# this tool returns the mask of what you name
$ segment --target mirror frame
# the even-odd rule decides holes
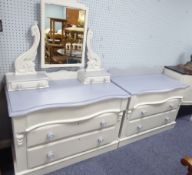
[[[74,0],[41,0],[41,68],[45,68],[64,67],[78,67],[82,68],[85,67],[85,53],[87,33],[88,15],[89,10],[88,7],[83,4],[79,3]],[[44,38],[45,34],[45,6],[46,4],[50,4],[64,6],[71,8],[75,8],[83,10],[87,11],[86,12],[84,28],[84,35],[83,44],[82,59],[81,63],[69,64],[45,64],[45,54],[44,56],[45,50],[45,42]]]

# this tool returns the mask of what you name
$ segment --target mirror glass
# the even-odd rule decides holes
[[[85,44],[87,27],[87,12],[86,8],[78,8],[78,4],[76,7],[58,4],[44,3],[44,11],[42,20],[43,24],[42,35],[42,67],[64,67],[83,66],[84,62],[84,58]]]

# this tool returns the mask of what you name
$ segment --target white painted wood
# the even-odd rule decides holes
[[[26,90],[33,89],[40,89],[49,87],[49,81],[47,76],[45,72],[36,72],[36,74],[32,74],[22,75],[21,74],[17,75],[14,73],[7,73],[5,77],[6,77],[6,86],[9,92],[10,91]]]
[[[28,74],[32,74],[36,73],[35,69],[35,65],[34,62],[36,57],[38,46],[39,46],[40,36],[39,28],[38,28],[37,24],[34,24],[31,28],[31,32],[33,37],[34,35],[34,40],[33,44],[30,49],[18,57],[15,62],[15,71],[16,75],[19,74],[23,75]]]
[[[186,83],[190,85],[192,85],[192,80],[191,75],[187,75],[179,73],[175,71],[165,68],[163,70],[163,74],[164,74],[172,78],[180,81],[184,83]]]
[[[169,83],[166,78],[164,88],[150,91],[146,90],[142,92],[133,94],[129,102],[130,95],[120,87],[120,84],[114,88],[111,83],[88,85],[82,85],[75,80],[59,81],[55,84],[56,87],[47,89],[29,92],[19,91],[10,93],[6,92],[8,101],[8,105],[13,107],[13,109],[22,111],[22,115],[14,114],[12,118],[14,143],[15,171],[16,175],[32,175],[45,174],[58,169],[82,160],[116,148],[121,146],[171,128],[175,125],[175,119],[182,99],[185,86],[179,86],[179,83]],[[22,109],[19,103],[13,103],[17,95],[24,99],[33,99],[25,97],[34,96],[33,92],[37,93],[43,101],[37,108],[30,111],[29,106],[33,105],[33,100],[30,101],[30,104],[23,104]],[[57,98],[62,98],[63,105],[59,104],[57,99],[53,96],[51,90]],[[49,96],[52,101],[46,100],[45,96]],[[98,93],[93,97],[93,92]],[[43,103],[48,101],[51,103]],[[147,110],[146,114],[143,110]],[[140,116],[143,111],[143,116]],[[147,85],[146,88],[151,87]],[[106,94],[108,94],[106,99]]]
[[[78,78],[83,84],[87,84],[104,83],[109,83],[110,81],[110,74],[103,69],[102,66],[100,57],[93,51],[91,43],[93,36],[93,31],[89,30],[88,32],[87,41],[87,54],[88,60],[86,69],[79,70],[78,73]]]
[[[82,59],[81,63],[73,64],[45,64],[44,54],[45,50],[44,48],[45,44],[45,42],[44,37],[41,37],[41,67],[43,68],[60,67],[81,67],[83,68],[85,64],[85,52],[86,40],[87,32],[88,16],[89,10],[87,6],[83,4],[73,0],[68,1],[58,0],[41,0],[41,36],[45,36],[45,20],[44,22],[45,16],[45,4],[51,4],[55,5],[64,6],[71,8],[75,8],[83,10],[87,11],[86,12],[85,19],[84,30],[83,47],[82,55]]]
[[[34,41],[32,47],[27,51],[19,56],[15,61],[15,73],[7,73],[6,76],[6,84],[8,91],[13,91],[30,89],[34,89],[45,88],[49,87],[49,81],[47,76],[45,72],[36,72],[35,69],[35,64],[34,62],[36,57],[38,46],[39,46],[40,36],[39,28],[38,28],[37,24],[36,24],[32,26],[31,29],[32,36],[34,36]]]
[[[180,105],[182,101],[182,97],[181,96],[179,97],[175,97],[167,99],[162,101],[158,101],[151,103],[147,103],[139,104],[135,105],[132,111],[128,111],[129,114],[130,112],[129,119],[132,120],[136,119],[141,118],[155,114],[168,111],[179,108]]]
[[[181,103],[183,98],[184,91],[188,86],[178,81],[172,79],[166,76],[159,74],[154,74],[150,75],[144,75],[124,76],[126,75],[112,77],[112,81],[118,86],[126,91],[131,94],[131,98],[128,105],[127,111],[122,123],[122,127],[120,135],[120,145],[128,144],[132,142],[146,137],[159,132],[167,128],[171,128],[174,126],[176,117]]]
[[[18,133],[22,132],[25,128],[26,120],[26,118],[20,118],[16,119],[12,119],[12,123],[13,137],[14,144],[13,147],[13,157],[15,162],[14,165],[15,172],[21,172],[27,169],[27,144],[26,137],[23,138],[23,143],[22,145],[18,145],[17,136],[16,138],[17,134]]]
[[[160,103],[164,101],[165,102],[169,99],[175,98],[176,99],[180,99],[182,103],[182,101],[183,95],[185,91],[185,88],[181,89],[178,89],[166,92],[147,93],[146,95],[146,93],[139,95],[135,95],[131,96],[130,104],[129,105],[129,109],[132,110],[133,110],[135,106],[140,105],[151,104]]]
[[[110,81],[110,74],[103,70],[99,71],[91,71],[87,72],[86,70],[79,70],[78,73],[78,79],[84,84],[89,84],[104,83],[110,83],[111,79]]]
[[[60,139],[77,135],[80,133],[90,132],[96,130],[100,130],[116,125],[118,119],[118,115],[115,113],[107,113],[95,118],[88,120],[80,122],[64,123],[59,124],[55,124],[47,125],[38,129],[34,129],[34,130],[28,132],[27,137],[27,143],[28,147],[30,147],[42,144],[50,143],[56,141]]]
[[[42,123],[44,127],[44,123],[48,124],[57,124],[61,121],[62,123],[63,119],[65,123],[76,122],[78,122],[79,118],[83,119],[88,118],[93,118],[97,116],[101,115],[105,113],[116,113],[124,111],[126,108],[126,103],[122,103],[125,101],[119,100],[106,100],[97,103],[78,107],[65,108],[61,108],[42,110],[29,114],[26,116],[20,118],[27,118],[26,129],[32,128],[36,128],[38,126],[43,126],[41,125]]]
[[[103,70],[100,57],[93,51],[91,43],[93,38],[93,31],[89,30],[87,36],[87,55],[88,59],[86,71],[88,72],[92,71],[96,72],[94,71],[99,71]]]
[[[100,151],[99,147],[104,147],[105,151],[113,149],[117,147],[118,139],[122,116],[127,106],[127,96],[124,98],[123,96],[118,98],[110,96],[110,99],[101,99],[97,98],[97,100],[84,103],[76,106],[68,104],[67,106],[60,107],[51,107],[47,106],[38,110],[34,110],[26,115],[17,116],[12,118],[13,127],[14,143],[15,170],[16,174],[40,174],[46,172],[50,172],[59,168],[59,167],[66,166],[76,161],[80,161],[81,157],[88,157],[91,155],[96,155],[104,151]],[[38,166],[35,168],[29,168],[28,161],[29,163],[29,150],[37,150],[41,147],[46,149],[51,148],[50,152],[40,158],[37,156],[44,152],[42,151],[38,152],[36,157],[32,158],[30,164],[31,167]],[[35,164],[39,161],[48,156],[51,160],[53,157],[53,150],[60,151],[56,153],[62,156],[47,164],[43,163]],[[91,136],[83,141],[81,147],[71,149],[80,142],[79,137],[86,135]],[[19,93],[31,94],[27,91],[18,91],[16,92],[6,93],[9,100],[11,93],[18,94]],[[97,140],[101,145],[97,148],[95,144],[94,147],[88,146],[94,143],[92,139]],[[68,147],[73,152],[69,156],[63,147],[64,146]],[[38,90],[38,95],[45,95],[46,90],[42,91]],[[67,86],[73,87],[75,85],[68,82]],[[98,138],[90,135],[97,132]],[[102,133],[107,129],[107,134],[103,136]],[[19,97],[27,100],[26,95]],[[96,85],[94,85],[90,88],[93,90]],[[81,87],[78,91],[82,94]],[[102,146],[102,141],[103,143],[106,146]],[[66,87],[64,85],[60,88]],[[34,155],[33,152],[30,156]],[[70,93],[65,91],[64,93]],[[50,93],[46,94],[50,96]],[[86,147],[84,141],[88,147]],[[57,148],[57,142],[59,146]],[[74,141],[69,141],[74,139]],[[59,144],[64,143],[66,144]]]
[[[166,68],[164,68],[163,73],[168,76],[175,79],[180,81],[189,85],[189,87],[185,89],[185,92],[184,92],[182,105],[191,105],[192,103],[192,92],[191,94],[192,90],[192,77],[191,75],[187,75],[181,74],[179,73]]]
[[[104,153],[108,151],[113,151],[111,150],[117,149],[118,141],[114,141],[113,143],[109,144],[99,147],[93,149],[77,154],[74,155],[57,161],[51,162],[53,163],[43,165],[35,168],[29,169],[26,170],[21,172],[15,171],[15,174],[18,175],[39,175],[46,174],[51,172],[65,167],[70,165],[81,161],[87,159]]]
[[[175,119],[178,111],[178,107],[177,110],[173,110],[168,112],[161,113],[154,115],[149,116],[144,118],[130,121],[129,119],[129,115],[128,114],[125,118],[124,124],[122,130],[121,138],[127,137],[129,136],[138,134],[151,129],[175,122]]]
[[[172,123],[158,127],[142,132],[136,135],[133,135],[129,137],[125,137],[120,139],[119,142],[118,146],[120,146],[118,147],[124,146],[133,142],[146,138],[164,131],[174,128],[174,127],[176,123],[177,122],[174,122]]]
[[[77,71],[73,71],[59,70],[60,71],[48,72],[47,71],[47,75],[50,81],[53,80],[53,81],[56,80],[60,80],[73,79],[77,79]]]
[[[80,135],[73,137],[60,141],[37,147],[28,149],[28,164],[29,168],[31,168],[45,164],[64,158],[69,156],[89,150],[113,142],[115,139],[115,129],[114,127],[110,127],[110,128],[102,130],[103,131],[97,131],[82,135]]]

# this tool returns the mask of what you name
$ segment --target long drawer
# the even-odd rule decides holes
[[[28,167],[31,168],[45,164],[53,162],[53,161],[61,159],[78,153],[105,145],[114,141],[115,139],[115,127],[111,127],[101,131],[97,131],[82,135],[63,140],[49,144],[32,148],[27,149],[28,163]]]
[[[169,111],[178,108],[181,102],[181,99],[179,98],[170,98],[170,99],[163,101],[145,104],[137,105],[131,112],[129,116],[129,119],[132,120],[141,118],[152,115],[157,114],[163,112]]]
[[[148,117],[141,119],[129,121],[130,120],[126,119],[123,126],[121,138],[123,137],[127,137],[133,135],[138,134],[151,129],[161,126],[166,125],[170,123],[175,121],[177,113],[178,110],[171,110],[173,111],[166,112],[159,114]]]
[[[117,117],[118,117],[116,113],[105,113],[107,114],[103,114],[98,117],[93,118],[88,120],[80,121],[82,122],[77,122],[63,123],[41,127],[32,131],[27,134],[27,146],[30,147],[42,144],[50,143],[57,140],[64,138],[69,137],[80,134],[84,134],[83,133],[92,131],[106,128],[112,126],[116,125],[117,121]]]
[[[120,112],[126,110],[127,103],[127,99],[121,100],[123,99],[111,99],[107,100],[102,100],[96,103],[92,103],[87,105],[68,107],[60,108],[50,108],[42,110],[41,110],[28,114],[22,121],[26,128],[30,128],[41,123],[52,122],[58,120],[58,121],[63,120],[69,121],[82,119],[86,117],[90,118],[94,116],[102,114],[108,112]]]

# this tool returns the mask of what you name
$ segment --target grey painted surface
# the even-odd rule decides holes
[[[119,98],[122,99],[128,99],[129,94],[115,85],[111,83],[99,84],[89,85],[85,85],[81,84],[78,80],[62,80],[58,81],[50,81],[50,88],[32,90],[18,91],[11,91],[7,92],[7,96],[9,108],[9,113],[10,117],[21,116],[38,110],[50,108],[67,107],[80,106],[98,102],[102,100],[115,99]]]
[[[117,85],[128,92],[132,95],[137,95],[146,93],[163,92],[171,91],[172,90],[181,88],[185,88],[189,85],[184,84],[179,81],[172,79],[162,74],[148,74],[150,75],[145,75],[125,76],[127,75],[121,76],[116,76],[112,77],[112,81]]]
[[[158,0],[152,0],[138,1],[128,0],[124,1],[120,0],[106,0],[102,1],[94,0],[80,0],[80,2],[85,3],[90,9],[88,25],[94,32],[94,36],[93,47],[101,57],[106,68],[116,67],[121,68],[128,67],[128,68],[140,66],[151,67],[155,66],[158,67],[165,65],[171,65],[187,61],[191,53],[192,45],[192,37],[190,37],[192,29],[192,25],[191,21],[192,17],[192,0],[176,0],[172,1]],[[0,0],[0,17],[3,22],[3,32],[0,32],[0,82],[2,79],[5,72],[13,71],[13,62],[18,56],[29,48],[32,43],[32,39],[29,28],[36,21],[40,22],[40,0]],[[0,138],[8,138],[5,133],[11,132],[4,128],[10,128],[9,122],[4,120],[7,118],[7,113],[1,111],[6,111],[4,103],[5,99],[1,95],[0,99],[1,103],[0,121]],[[37,59],[38,63],[40,59],[40,52],[38,52]],[[38,65],[36,69],[40,69]]]

